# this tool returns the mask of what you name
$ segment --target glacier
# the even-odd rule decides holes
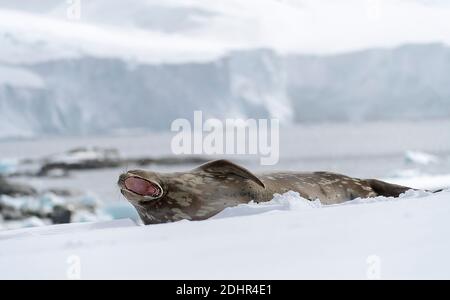
[[[178,118],[193,119],[193,110],[202,110],[206,118],[279,118],[282,124],[330,122],[353,122],[387,120],[410,120],[446,118],[450,116],[450,86],[446,80],[450,75],[450,48],[440,44],[408,45],[392,49],[377,49],[330,56],[282,55],[267,49],[234,51],[219,59],[209,62],[200,62],[165,64],[139,64],[116,58],[82,57],[0,67],[0,137],[30,136],[60,134],[79,135],[139,130],[168,130],[172,121]],[[8,77],[12,72],[16,77]]]

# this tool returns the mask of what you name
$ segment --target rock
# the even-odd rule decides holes
[[[43,191],[43,193],[48,193],[53,194],[57,196],[66,198],[71,197],[79,197],[83,195],[83,192],[78,190],[69,189],[59,188],[51,188]]]
[[[90,148],[87,147],[83,148],[78,148],[67,151],[67,152],[51,156],[45,159],[43,164],[37,174],[39,176],[50,176],[56,174],[58,176],[67,176],[68,171],[73,170],[83,170],[96,169],[120,167],[121,165],[121,161],[119,153],[117,149],[93,147]]]
[[[53,224],[61,224],[70,223],[72,214],[71,210],[70,210],[65,207],[61,206],[55,206],[51,215],[50,218]]]
[[[31,186],[26,184],[9,182],[9,181],[2,177],[0,177],[0,195],[6,195],[14,197],[21,196],[32,196],[37,194],[37,191]]]

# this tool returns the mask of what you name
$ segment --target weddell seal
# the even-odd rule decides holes
[[[275,193],[281,194],[292,190],[299,193],[303,198],[310,200],[319,199],[322,204],[336,204],[357,198],[366,198],[379,196],[396,197],[412,188],[387,183],[373,179],[362,179],[349,177],[344,175],[326,172],[301,173],[293,172],[278,172],[258,175],[254,175],[248,170],[227,160],[216,160],[202,165],[188,172],[166,173],[158,173],[141,170],[133,170],[121,175],[118,182],[121,192],[130,203],[136,208],[142,221],[146,224],[154,224],[178,221],[183,219],[192,220],[203,220],[211,217],[227,208],[252,201],[259,202],[270,201]]]

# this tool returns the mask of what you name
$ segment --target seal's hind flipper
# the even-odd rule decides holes
[[[412,190],[412,188],[394,184],[392,184],[382,181],[374,179],[369,179],[367,180],[366,180],[375,193],[379,196],[392,197],[397,197],[401,194],[404,193],[409,190]]]

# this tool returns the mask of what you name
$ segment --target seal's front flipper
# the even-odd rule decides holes
[[[392,184],[382,181],[374,179],[369,179],[367,180],[366,180],[375,193],[379,196],[392,197],[397,197],[401,194],[404,193],[409,190],[414,190],[412,188],[394,184]]]
[[[240,178],[251,180],[263,188],[265,188],[264,183],[256,176],[248,170],[227,160],[215,160],[217,161],[212,161],[202,165],[196,169],[202,171],[220,176],[236,176]]]

